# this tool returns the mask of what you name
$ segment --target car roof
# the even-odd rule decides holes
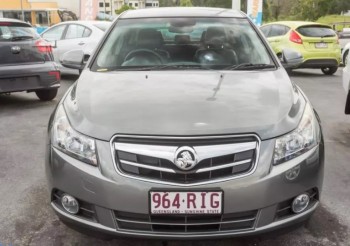
[[[219,17],[227,17],[246,18],[246,16],[243,12],[231,9],[215,8],[191,7],[164,7],[159,8],[152,8],[133,10],[127,11],[120,15],[118,19],[141,18],[150,18],[173,17],[204,17],[208,18]]]
[[[275,24],[279,24],[287,26],[293,28],[297,28],[301,26],[310,25],[317,25],[328,26],[330,25],[315,22],[299,21],[277,21],[279,22],[274,22],[268,23],[265,25],[264,26]]]
[[[105,21],[85,21],[78,20],[74,21],[66,21],[58,23],[60,24],[68,24],[72,23],[83,24],[90,24],[105,23],[110,23],[110,24],[113,22]]]
[[[43,32],[42,31],[41,35],[49,30],[50,30],[54,27],[62,25],[73,24],[80,24],[87,27],[92,28],[98,29],[101,30],[96,26],[94,26],[94,24],[98,24],[105,23],[111,25],[112,23],[113,22],[105,21],[65,21],[56,24],[48,28]]]
[[[31,25],[27,23],[19,20],[18,19],[6,18],[0,18],[0,21],[3,22],[9,22],[24,23],[29,25]]]

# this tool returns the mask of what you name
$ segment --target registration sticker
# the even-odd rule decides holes
[[[169,192],[163,191],[150,191],[150,210],[151,214],[221,214],[223,205],[223,191],[200,191],[190,192],[192,191],[184,192],[179,192],[173,191]]]

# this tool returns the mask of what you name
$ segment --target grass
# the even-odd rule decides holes
[[[350,16],[334,15],[327,15],[329,16],[324,16],[320,18],[315,22],[317,22],[325,24],[332,25],[332,23],[345,22],[349,22],[346,24],[337,24],[335,28],[338,31],[343,31],[341,30],[345,27],[350,27]]]

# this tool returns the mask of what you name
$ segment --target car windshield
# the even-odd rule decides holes
[[[215,69],[219,70],[246,69],[259,69],[274,68],[275,66],[267,49],[255,30],[247,19],[231,18],[147,18],[143,19],[123,19],[118,21],[107,39],[104,43],[92,66],[92,71],[131,70],[153,70],[176,69]]]
[[[39,38],[39,36],[34,29],[30,26],[24,23],[6,22],[0,22],[0,42],[3,41],[14,41],[28,39],[35,39]]]
[[[335,37],[336,35],[336,34],[331,28],[323,26],[303,26],[298,28],[298,32],[304,36],[307,37]]]

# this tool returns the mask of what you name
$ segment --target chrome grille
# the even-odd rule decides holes
[[[164,216],[132,213],[116,211],[114,212],[118,230],[127,230],[144,232],[185,233],[189,233],[193,232],[200,233],[234,231],[254,229],[258,210],[244,212],[218,215],[166,215]]]
[[[231,136],[227,137],[187,138],[150,138],[144,137],[140,138],[136,137],[115,137],[112,141],[113,153],[117,171],[122,175],[139,179],[179,185],[190,185],[215,182],[245,176],[250,174],[255,170],[259,148],[259,140],[255,135],[241,137]],[[191,169],[185,171],[178,168],[174,163],[177,148],[188,146],[195,150],[198,160],[198,164]]]

